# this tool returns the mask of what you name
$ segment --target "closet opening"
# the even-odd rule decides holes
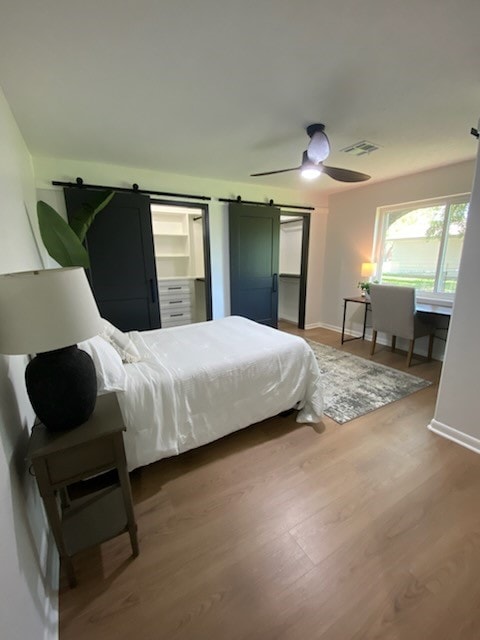
[[[208,205],[166,201],[151,199],[151,210],[161,327],[165,328],[200,322],[212,319],[211,278],[209,240]]]
[[[305,329],[306,284],[307,278],[308,251],[310,220],[310,213],[281,213],[280,220],[279,262],[278,319],[297,325],[300,329]]]

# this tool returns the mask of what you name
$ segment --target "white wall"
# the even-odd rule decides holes
[[[209,205],[211,246],[213,317],[218,318],[228,314],[230,309],[228,235],[228,204],[219,202],[217,198],[236,198],[239,194],[244,200],[265,201],[272,199],[280,204],[321,206],[326,203],[310,187],[296,191],[289,189],[266,187],[256,184],[238,183],[158,172],[125,166],[79,161],[37,157],[33,158],[38,197],[45,200],[62,214],[65,208],[62,190],[51,186],[52,180],[74,182],[77,176],[82,177],[85,183],[110,185],[120,187],[131,187],[135,181],[142,189],[201,195],[213,198]],[[313,242],[310,248],[310,264],[315,274],[323,261],[323,240],[315,236],[314,224]],[[307,314],[310,305],[312,317],[318,319],[317,314],[320,307],[318,300],[319,283],[315,283],[315,292],[313,303],[309,305],[309,284],[314,280],[310,278],[307,287]],[[319,234],[324,231],[324,227],[318,227]],[[316,216],[317,210],[311,217]]]
[[[480,362],[480,343],[477,338],[480,313],[480,187],[480,154],[479,156],[472,193],[456,292],[453,315],[450,326],[434,418],[430,426],[431,429],[468,447],[480,452],[480,427],[478,397],[479,384],[478,377]]]
[[[363,186],[332,195],[329,200],[329,210],[327,230],[328,243],[325,250],[325,265],[321,316],[323,325],[337,330],[341,328],[344,296],[355,296],[360,294],[357,284],[360,279],[361,262],[370,261],[373,247],[376,212],[377,207],[443,196],[470,192],[474,169],[474,161],[468,161],[395,179]],[[360,333],[363,319],[363,307],[358,309],[351,315],[347,323],[347,329]]]
[[[0,635],[3,640],[47,639],[57,637],[57,607],[55,589],[58,579],[58,560],[51,541],[34,479],[28,474],[25,454],[29,433],[34,417],[24,386],[25,356],[12,357],[0,356],[0,502],[1,524],[0,549],[1,584],[0,613]],[[34,180],[30,156],[0,88],[0,215],[0,273],[42,268],[41,258],[34,239],[31,226],[36,221]]]
[[[295,274],[299,275],[301,270],[302,238],[303,220],[295,220],[293,221],[285,222],[280,225],[279,258],[279,273]]]
[[[299,311],[299,302],[300,282],[299,278],[284,277],[280,274],[295,274],[299,276],[301,268],[302,240],[303,220],[299,220],[281,221],[279,237],[279,272],[280,276],[278,282],[278,319],[287,320],[294,323],[298,323]]]
[[[324,308],[325,300],[328,306],[329,296],[324,296],[325,276],[324,278],[327,237],[327,227],[329,216],[329,209],[320,203],[316,207],[315,211],[310,217],[310,232],[307,283],[305,329],[321,326],[324,322]]]

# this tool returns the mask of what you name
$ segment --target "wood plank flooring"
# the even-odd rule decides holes
[[[480,636],[480,456],[430,433],[426,427],[433,414],[441,363],[415,359],[410,372],[436,382],[433,386],[341,426],[326,418],[320,431],[295,423],[294,416],[272,418],[202,448],[159,462],[131,475],[141,555],[132,560],[127,534],[75,558],[79,586],[70,590],[63,581],[60,596],[60,640],[164,640],[306,640],[477,640]],[[302,332],[283,324],[282,328],[341,349],[338,333],[319,329]],[[373,360],[405,370],[406,353],[394,353],[380,345]],[[368,358],[370,343],[359,340],[345,344],[344,349]]]

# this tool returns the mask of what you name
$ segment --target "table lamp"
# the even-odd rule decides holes
[[[51,430],[61,430],[78,426],[89,418],[95,406],[97,390],[95,367],[89,355],[77,347],[77,343],[92,337],[100,332],[102,328],[100,315],[83,268],[73,267],[14,273],[0,275],[0,353],[11,355],[16,354],[37,354],[27,365],[25,376],[28,395],[38,418]]]
[[[361,277],[364,278],[370,278],[375,274],[376,268],[376,263],[368,262],[364,262],[361,266]]]

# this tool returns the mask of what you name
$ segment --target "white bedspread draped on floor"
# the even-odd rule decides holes
[[[125,365],[128,373],[127,390],[117,394],[127,428],[125,441],[129,470],[207,443],[242,428],[296,406],[299,410],[297,422],[316,423],[322,418],[323,398],[319,369],[313,352],[303,339],[256,323],[244,318],[232,316],[224,319],[168,329],[129,333],[142,356],[142,362]]]

